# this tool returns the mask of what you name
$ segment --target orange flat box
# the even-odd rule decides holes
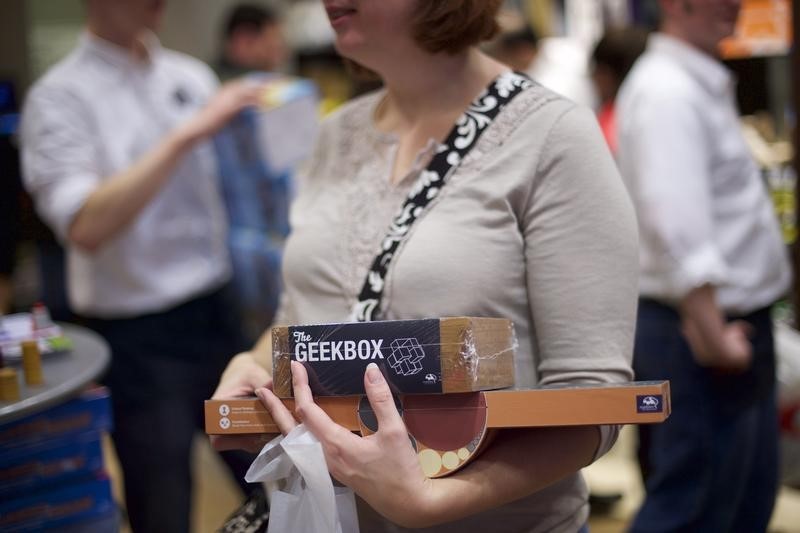
[[[602,424],[639,424],[661,422],[669,416],[671,408],[668,381],[656,382],[639,382],[611,385],[584,385],[564,387],[545,387],[527,390],[499,390],[465,393],[441,394],[408,394],[400,397],[399,408],[423,472],[427,477],[434,478],[450,475],[468,464],[490,444],[496,431],[501,428],[589,425]],[[205,406],[206,433],[219,435],[232,434],[278,433],[278,429],[259,400],[254,397],[229,400],[207,400]],[[349,430],[368,435],[378,430],[376,418],[365,396],[316,397],[317,402],[332,419]],[[294,405],[294,400],[287,398],[284,402],[290,410]]]
[[[205,401],[205,425],[207,434],[212,435],[279,433],[280,432],[270,415],[258,398],[254,397]],[[357,408],[359,397],[349,396],[319,398],[318,402],[329,416],[338,423],[353,431],[359,431],[359,417]],[[293,410],[294,406],[294,399],[281,399],[288,409]]]
[[[515,390],[493,391],[486,393],[487,413],[487,426],[491,428],[532,427],[609,424],[639,424],[663,422],[671,412],[669,381],[620,383],[619,384],[548,387],[530,390]]]
[[[402,399],[404,417],[414,412],[426,412],[431,420],[452,417],[454,410],[484,410],[482,417],[485,428],[539,427],[606,424],[642,424],[663,422],[671,412],[669,381],[635,382],[619,384],[546,387],[524,390],[499,390],[471,393],[443,395],[421,395],[407,396]],[[258,398],[240,398],[224,400],[206,400],[205,405],[205,421],[206,433],[220,435],[270,433],[277,433],[278,429]],[[364,427],[365,400],[359,396],[317,397],[317,402],[333,420],[352,431],[362,431]],[[284,404],[291,410],[294,405],[294,399],[283,399]]]

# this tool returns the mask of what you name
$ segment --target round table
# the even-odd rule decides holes
[[[20,400],[10,403],[0,401],[0,423],[5,423],[40,411],[63,402],[78,394],[83,388],[101,375],[110,362],[110,348],[103,338],[93,331],[71,324],[59,324],[65,336],[72,341],[73,349],[66,353],[42,354],[42,367],[45,384],[36,386],[25,385],[21,364],[8,365],[17,369],[20,389]]]

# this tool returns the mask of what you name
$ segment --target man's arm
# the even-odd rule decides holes
[[[103,181],[89,196],[69,225],[67,236],[69,240],[82,249],[93,252],[118,235],[137,217],[165,184],[179,162],[196,144],[212,135],[247,105],[255,103],[259,88],[246,82],[238,81],[224,85],[205,107],[187,122],[170,132],[158,145],[143,156],[127,169]]]

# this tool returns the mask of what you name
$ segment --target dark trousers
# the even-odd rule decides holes
[[[646,498],[632,525],[632,532],[729,532],[756,533],[766,531],[773,507],[778,485],[778,438],[775,390],[775,362],[771,319],[767,308],[739,318],[751,324],[755,332],[751,340],[754,356],[752,367],[742,374],[726,374],[696,365],[692,353],[681,332],[679,315],[674,309],[651,300],[640,300],[634,355],[634,368],[637,380],[671,380],[672,414],[665,423],[640,427],[640,456],[645,474]]]
[[[190,532],[190,505],[192,497],[191,446],[194,435],[203,429],[203,401],[211,397],[222,372],[230,358],[242,349],[236,321],[224,291],[217,291],[164,312],[129,319],[111,320],[87,319],[87,325],[102,335],[110,344],[112,351],[111,365],[104,381],[111,389],[114,420],[113,441],[123,470],[127,512],[133,532],[140,533],[166,532],[177,533]],[[243,483],[243,475],[252,458],[233,455],[228,461],[239,482]]]

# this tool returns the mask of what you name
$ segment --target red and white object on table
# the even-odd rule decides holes
[[[47,307],[40,303],[36,303],[30,313],[22,313],[0,316],[0,351],[5,361],[19,361],[22,356],[21,343],[25,341],[36,340],[41,354],[46,354],[68,350],[70,346],[69,342],[63,335],[62,329],[51,320]]]

